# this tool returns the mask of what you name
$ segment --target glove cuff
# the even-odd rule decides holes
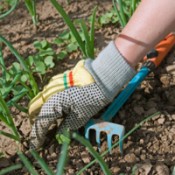
[[[113,40],[108,45],[104,50],[103,49],[95,60],[86,59],[85,64],[85,68],[88,70],[95,80],[97,84],[103,92],[106,97],[111,101],[113,100],[113,99],[118,93],[121,89],[136,73],[134,69],[127,63],[116,47]]]

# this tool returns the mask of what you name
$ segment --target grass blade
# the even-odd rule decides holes
[[[0,175],[4,175],[11,172],[12,171],[20,169],[23,167],[22,164],[15,164],[17,165],[13,165],[9,167],[5,168],[0,171]]]
[[[21,75],[22,74],[19,74],[15,75],[15,76],[11,83],[10,82],[10,86],[6,88],[6,92],[3,94],[2,95],[3,98],[5,99],[9,93],[13,88],[17,81],[20,79]]]
[[[130,14],[131,16],[134,12],[136,8],[137,2],[137,0],[131,0],[131,14]]]
[[[28,113],[28,108],[26,108],[17,104],[18,103],[13,103],[14,106],[20,111],[25,112],[23,113]]]
[[[18,4],[19,0],[15,0],[13,6],[10,8],[11,9],[6,12],[0,15],[0,19],[4,18],[5,17],[11,13],[16,7]]]
[[[86,55],[84,56],[91,58],[93,58],[91,44],[90,40],[90,36],[89,36],[87,27],[84,20],[80,20],[80,25],[85,38],[85,45]]]
[[[7,105],[10,106],[11,106],[22,98],[28,91],[26,89],[22,89],[20,93],[19,91],[19,94],[15,95],[12,99],[7,102]]]
[[[90,31],[90,39],[91,45],[92,51],[91,49],[92,54],[92,58],[94,58],[94,42],[95,28],[95,22],[96,16],[97,6],[96,6],[93,11],[91,24]]]
[[[5,66],[5,62],[4,62],[2,50],[1,45],[0,48],[0,64],[2,68],[2,76],[5,77],[5,72],[6,74],[7,70]]]
[[[105,162],[100,155],[100,154],[97,153],[92,146],[89,141],[85,140],[81,135],[80,137],[77,133],[73,133],[72,137],[78,141],[85,146],[86,146],[89,151],[94,157],[97,162],[98,160],[99,165],[100,164],[102,171],[103,169],[104,174],[108,175],[112,175],[109,169],[108,168],[107,164]]]
[[[4,114],[1,115],[0,113],[0,119],[11,129],[14,134],[16,138],[16,140],[20,141],[20,139],[19,134],[15,125],[11,116],[10,111],[7,106],[6,102],[4,100],[0,94],[0,104],[3,110],[4,110]]]
[[[35,26],[37,24],[36,13],[36,1],[34,0],[26,0],[24,1],[26,6],[28,10],[30,15],[31,15],[32,19],[32,20]]]
[[[62,17],[72,33],[76,39],[80,48],[84,55],[84,56],[86,55],[85,48],[84,44],[78,32],[70,18],[66,13],[60,4],[55,0],[50,0],[53,5]]]
[[[118,2],[120,12],[122,20],[124,24],[124,27],[127,23],[127,21],[123,7],[124,7],[122,0],[116,0],[116,2]]]
[[[17,141],[19,141],[19,138],[16,136],[9,133],[5,132],[1,130],[0,129],[0,134],[7,137]]]
[[[36,171],[31,163],[26,156],[22,153],[18,153],[18,155],[21,160],[29,172],[33,175],[38,175],[37,171]]]
[[[33,89],[34,95],[33,93],[33,98],[39,91],[39,90],[36,82],[32,74],[31,73],[31,72],[28,66],[24,60],[16,50],[11,44],[10,42],[6,40],[3,36],[0,35],[0,41],[1,41],[7,45],[12,53],[13,53],[23,68],[28,74],[29,76],[29,80],[31,85]]]
[[[117,7],[116,6],[115,0],[112,0],[114,8],[115,11],[119,19],[119,21],[122,27],[126,26],[125,25],[123,20]],[[117,3],[117,0],[116,1]]]
[[[0,120],[4,122],[4,124],[6,124],[9,128],[10,126],[6,117],[3,117],[5,116],[0,114]]]
[[[46,163],[39,155],[36,151],[32,150],[30,151],[32,155],[38,162],[47,175],[54,175],[54,174],[51,169],[50,169]]]
[[[68,151],[70,143],[70,133],[67,131],[66,131],[64,136],[65,140],[63,143],[61,150],[60,156],[57,164],[57,171],[56,175],[62,175],[64,171],[64,168],[67,162],[68,156]]]

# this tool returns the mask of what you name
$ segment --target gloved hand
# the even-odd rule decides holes
[[[135,71],[130,67],[122,56],[117,49],[113,41],[98,55],[98,56],[95,60],[87,59],[84,61],[79,61],[75,68],[62,74],[57,75],[53,77],[47,86],[30,102],[29,107],[29,114],[31,121],[33,124],[31,133],[30,137],[31,147],[34,148],[38,148],[42,145],[44,141],[49,128],[53,123],[56,123],[58,128],[58,133],[62,133],[64,129],[68,129],[72,131],[77,129],[85,125],[87,121],[112,101],[122,87],[135,75]],[[37,116],[38,112],[40,114]]]

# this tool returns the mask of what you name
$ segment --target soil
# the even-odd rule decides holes
[[[135,175],[171,175],[175,164],[175,86],[175,48],[173,48],[162,65],[146,78],[138,89],[134,93],[116,116],[113,122],[124,125],[127,132],[146,117],[158,111],[162,112],[161,113],[142,125],[139,129],[130,135],[124,142],[124,153],[121,155],[118,147],[114,148],[111,154],[107,154],[104,158],[110,169],[113,175],[117,175],[121,173],[128,175],[132,174],[132,169],[135,168]],[[64,31],[66,27],[64,23],[51,4],[48,0],[43,1],[37,0],[37,9],[39,20],[39,25],[35,28],[22,1],[15,11],[7,17],[0,21],[0,33],[10,41],[24,58],[36,52],[33,46],[33,42],[37,40],[41,40],[45,39],[51,41],[60,33]],[[85,18],[90,15],[94,6],[98,6],[97,16],[99,16],[111,8],[112,4],[111,0],[94,0],[90,1],[84,0],[70,1],[68,5],[63,1],[59,0],[69,14],[73,18]],[[72,141],[69,151],[69,159],[65,171],[65,175],[73,175],[91,161],[94,160],[85,147],[74,141]],[[19,161],[17,157],[16,150],[18,147],[15,142],[0,135],[0,154],[2,151],[6,157],[0,158],[0,169],[1,169]],[[30,125],[27,115],[16,110],[12,109],[16,125],[22,137],[22,151],[28,152],[29,141]],[[97,49],[97,53],[111,40],[121,31],[116,24],[110,24],[96,30],[95,39],[95,45]],[[60,151],[60,147],[54,139],[46,145],[44,150],[40,151],[40,155],[43,157],[53,170],[55,170]],[[52,72],[48,74],[48,78],[53,74],[60,73],[67,69],[72,68],[81,58],[79,52],[73,53],[63,60],[59,62]],[[103,173],[99,166],[96,162],[83,173],[83,175],[102,175]],[[4,54],[7,66],[11,65],[15,58],[5,46],[4,48]],[[12,173],[14,175],[28,175],[24,167],[23,169]],[[101,150],[103,151],[107,148],[106,143],[106,139],[102,137],[102,143]],[[34,161],[34,163],[40,175],[44,174],[40,169]],[[4,125],[0,123],[0,130],[7,130]],[[96,150],[97,146],[93,140],[93,146]],[[54,49],[59,50],[59,48]]]

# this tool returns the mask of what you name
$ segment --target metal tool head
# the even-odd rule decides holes
[[[108,148],[110,151],[111,154],[112,146],[112,139],[114,135],[117,135],[119,138],[119,148],[121,153],[123,153],[123,138],[125,131],[125,129],[123,125],[117,124],[110,122],[108,122],[100,120],[94,120],[94,124],[90,124],[92,125],[85,128],[85,138],[88,139],[89,139],[89,136],[90,130],[94,130],[96,133],[96,140],[98,147],[99,151],[100,149],[100,144],[101,146],[100,137],[102,132],[105,132],[107,136],[107,142]]]

